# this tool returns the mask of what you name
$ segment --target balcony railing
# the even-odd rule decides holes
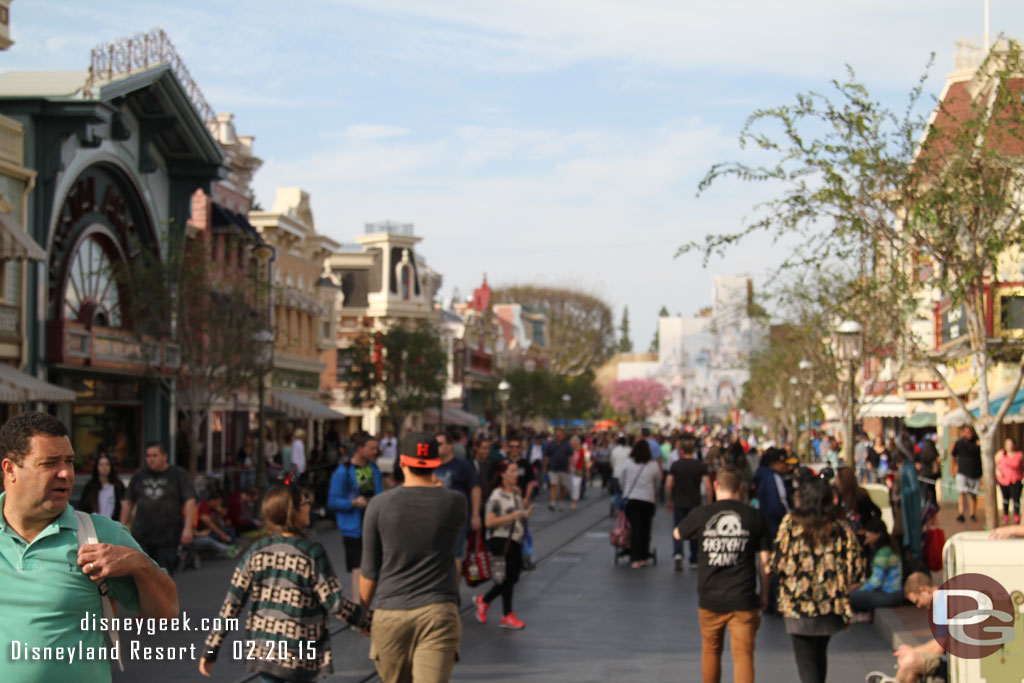
[[[180,350],[176,344],[154,341],[141,341],[130,332],[105,328],[89,328],[79,323],[67,321],[50,321],[48,333],[51,362],[63,364],[140,371],[149,369],[168,371],[178,368],[181,362]]]
[[[4,304],[0,304],[0,340],[7,341],[21,341],[21,311],[20,307]]]

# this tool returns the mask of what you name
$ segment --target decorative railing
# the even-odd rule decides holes
[[[148,33],[142,33],[98,46],[91,50],[89,74],[86,84],[86,92],[99,83],[111,80],[115,77],[128,74],[162,64],[168,65],[186,93],[191,103],[203,121],[208,123],[216,120],[216,114],[207,101],[168,37],[162,29],[155,29]]]
[[[141,341],[130,332],[107,328],[90,328],[76,322],[64,321],[50,321],[50,362],[97,367],[119,368],[141,371],[148,369],[160,371],[172,371],[181,365],[180,349],[176,344],[151,341]]]
[[[21,307],[4,304],[0,304],[0,339],[7,341],[21,341]]]
[[[366,223],[364,229],[366,234],[385,233],[394,235],[409,236],[413,236],[414,223],[400,223],[389,221],[382,222],[376,222]]]
[[[0,116],[0,159],[19,166],[23,165],[24,154],[23,135],[23,128],[21,124],[13,119],[4,116]]]

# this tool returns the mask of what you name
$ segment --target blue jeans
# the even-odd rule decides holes
[[[871,611],[876,608],[883,607],[892,607],[901,605],[904,600],[902,593],[892,593],[881,591],[854,590],[850,592],[850,600],[851,608],[855,611],[862,612]]]
[[[678,525],[690,512],[692,508],[681,508],[676,505],[673,509],[673,517],[674,527]],[[697,555],[698,543],[696,539],[689,539],[690,556],[689,560],[692,565],[697,563]],[[674,555],[683,555],[683,541],[673,539],[673,549]]]

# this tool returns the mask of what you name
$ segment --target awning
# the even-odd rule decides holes
[[[249,222],[246,216],[235,212],[214,201],[211,206],[211,225],[215,228],[235,228],[245,235],[259,239],[259,233]]]
[[[957,408],[947,413],[941,418],[940,423],[945,428],[965,426],[970,424],[970,419],[967,413],[963,409]]]
[[[859,408],[858,415],[859,419],[872,418],[903,418],[906,414],[906,400],[901,397],[888,395],[878,400],[862,403]]]
[[[290,418],[299,419],[336,420],[347,419],[346,416],[329,408],[325,405],[316,400],[301,394],[283,391],[273,391],[269,400],[272,407],[282,412]]]
[[[904,419],[904,425],[909,428],[920,428],[935,427],[937,424],[937,417],[935,412],[918,412],[911,416]]]
[[[1020,423],[1024,422],[1024,414],[1021,413],[1024,408],[1024,389],[1017,392],[1007,412],[1003,422],[1006,423]],[[1001,408],[1008,396],[1010,389],[1011,388],[1007,387],[994,393],[989,405],[990,414],[995,415]],[[980,401],[976,399],[967,405],[973,416],[977,418],[980,414]]]
[[[3,391],[0,395],[0,402],[9,403],[41,402],[52,403],[73,403],[77,399],[74,391],[57,386],[38,379],[9,365],[0,364],[0,387]],[[13,399],[6,398],[13,393]]]
[[[34,241],[22,227],[13,215],[9,213],[0,213],[0,260],[17,260],[46,261],[45,251]]]
[[[445,406],[443,409],[443,421],[445,425],[450,425],[468,427],[480,427],[483,422],[479,416],[458,408]],[[437,418],[438,412],[436,408],[429,408],[424,411],[424,421],[433,424],[437,424]]]

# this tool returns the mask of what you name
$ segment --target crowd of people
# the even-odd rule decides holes
[[[99,546],[74,539],[70,498],[74,482],[73,453],[65,427],[53,416],[29,412],[9,420],[0,431],[5,490],[3,542],[18,554],[55,519],[71,534],[54,539],[55,552],[74,544],[83,580],[101,585],[97,601],[110,592],[142,614],[165,615],[177,610],[172,574],[197,553],[239,559],[219,616],[237,618],[248,601],[246,640],[273,633],[308,655],[284,662],[267,654],[246,663],[266,681],[310,681],[332,671],[328,618],[332,613],[371,639],[371,657],[383,681],[445,681],[451,675],[461,638],[459,586],[472,575],[467,554],[486,547],[492,575],[472,604],[475,619],[486,625],[491,604],[501,598],[500,627],[515,631],[526,627],[514,610],[516,584],[535,564],[529,521],[540,499],[556,517],[573,509],[594,489],[612,498],[628,520],[630,567],[641,571],[652,564],[652,518],[660,504],[673,516],[673,569],[696,570],[704,681],[720,681],[724,631],[730,631],[735,681],[754,681],[755,641],[762,619],[779,619],[789,635],[801,683],[826,681],[830,637],[855,621],[870,621],[873,609],[908,602],[927,609],[933,588],[925,530],[934,523],[938,455],[930,439],[861,440],[857,468],[846,467],[832,438],[814,444],[814,462],[801,464],[791,451],[743,432],[686,428],[667,433],[516,430],[505,439],[458,429],[378,438],[362,432],[312,450],[310,460],[329,463],[322,477],[310,476],[303,447],[289,446],[290,466],[267,491],[258,491],[237,468],[199,494],[185,470],[170,463],[163,443],[146,444],[144,465],[124,486],[106,455],[98,455],[77,507],[95,524]],[[1011,438],[995,458],[1008,523],[1012,506],[1017,524],[995,530],[993,538],[1024,536],[1018,517],[1022,456]],[[942,675],[943,649],[933,642],[897,651],[897,675],[869,674],[871,681],[914,681]],[[953,449],[962,513],[975,514],[973,463],[977,442],[966,429]],[[333,524],[352,584],[347,596],[322,544],[332,537],[312,538],[309,531],[318,504]],[[208,635],[199,671],[209,676],[227,633],[217,630]],[[867,487],[883,482],[893,514],[888,524]]]

